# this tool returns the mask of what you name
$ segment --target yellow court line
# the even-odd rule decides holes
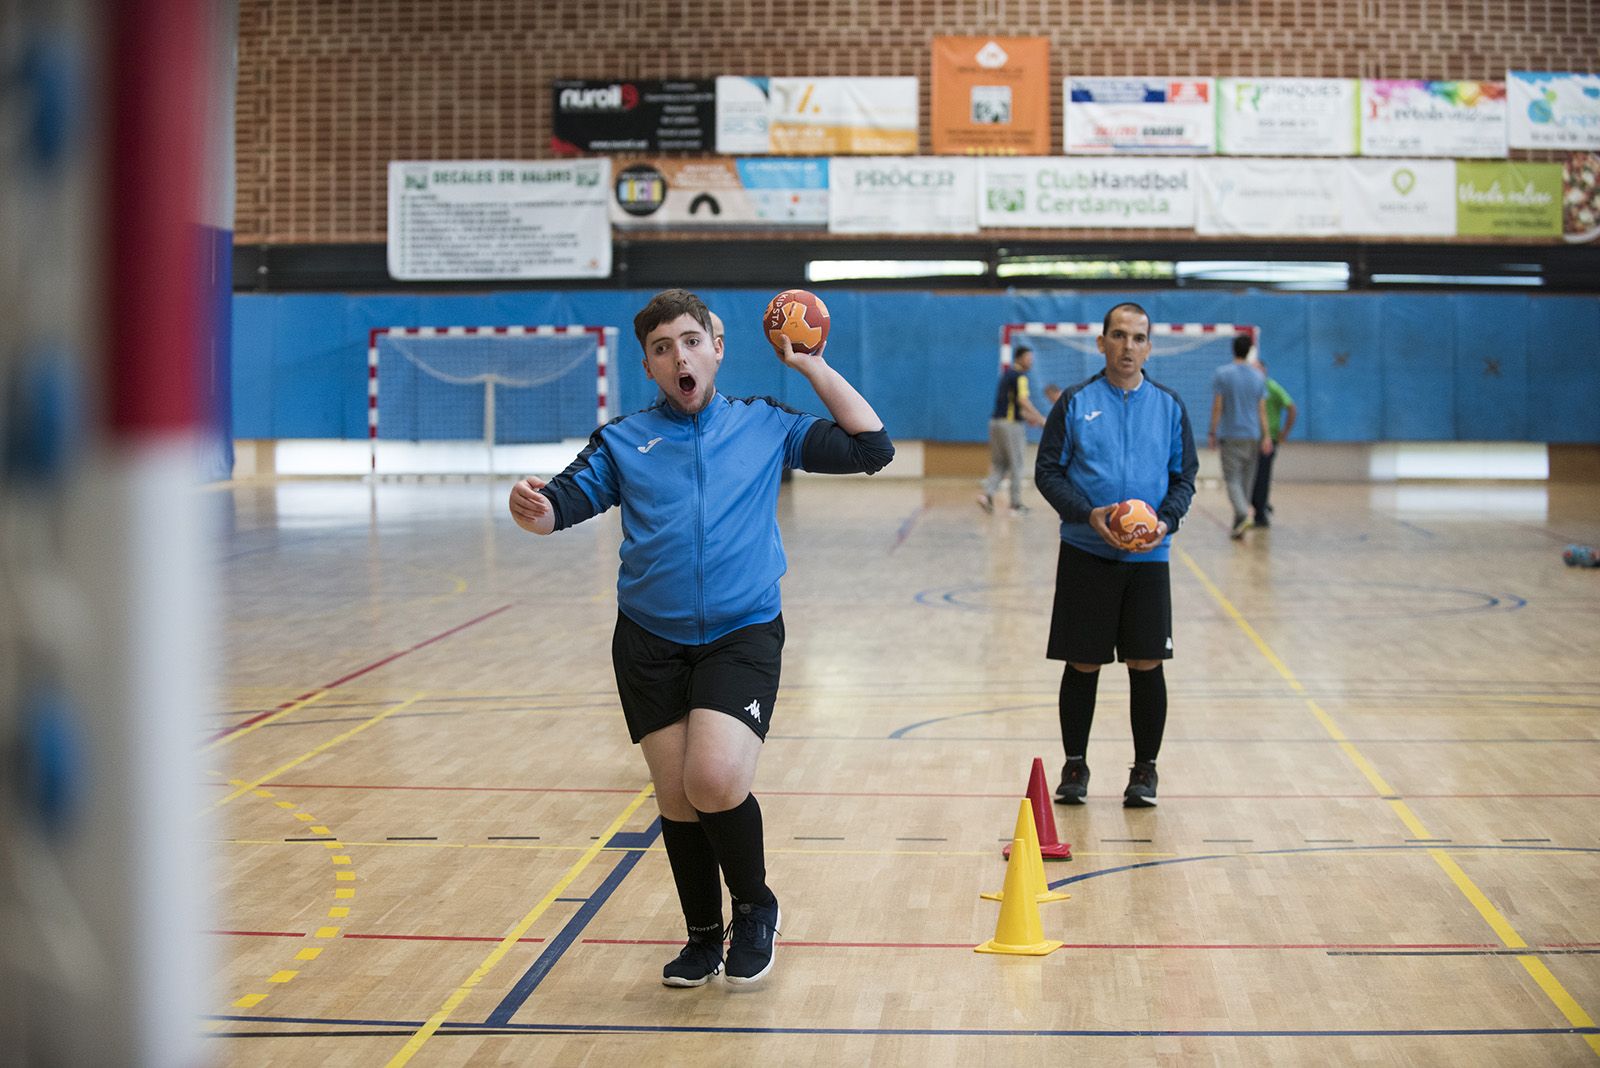
[[[396,1068],[407,1063],[433,1035],[476,987],[588,865],[600,854],[605,845],[627,822],[653,792],[653,784],[642,789],[591,846],[533,908],[502,940],[477,968],[445,1001],[438,1011],[415,1032],[400,1051],[388,1063],[388,1068]]]
[[[291,761],[247,783],[215,802],[211,807],[218,808],[259,787],[264,783],[280,776],[316,756],[328,750],[390,716],[414,704],[425,696],[425,692],[419,692],[406,700],[383,711],[351,729],[321,744]]]
[[[1306,696],[1306,704],[1330,736],[1385,800],[1400,819],[1419,838],[1432,838],[1423,824],[1347,737],[1329,714]],[[1508,949],[1527,948],[1528,944],[1444,849],[1428,849],[1429,854],[1476,910]],[[1291,671],[1186,551],[1177,549],[1179,558],[1224,611],[1251,640],[1262,654],[1297,693],[1304,695],[1306,691]],[[1519,961],[1564,1017],[1576,1026],[1593,1028],[1594,1022],[1543,963],[1533,956],[1518,956]],[[1600,1036],[1584,1036],[1594,1053],[1600,1056]]]
[[[324,688],[309,697],[292,702],[286,707],[237,731],[223,735],[202,747],[201,752],[209,752],[214,749],[232,742],[320,700],[331,692]]]

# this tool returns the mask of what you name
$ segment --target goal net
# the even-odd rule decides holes
[[[1212,376],[1217,367],[1232,360],[1232,337],[1244,333],[1259,347],[1259,329],[1254,325],[1226,323],[1151,323],[1152,353],[1144,368],[1149,377],[1177,393],[1189,411],[1191,426],[1203,426],[1209,417],[1212,395]],[[1096,345],[1103,323],[1035,323],[1008,323],[1001,328],[1000,361],[1002,370],[1010,368],[1015,350],[1023,345],[1032,349],[1034,361],[1029,375],[1030,397],[1041,412],[1047,414],[1051,403],[1046,394],[1050,385],[1065,389],[1104,369],[1104,358]]]
[[[570,326],[383,327],[370,331],[368,356],[370,468],[375,475],[449,473],[490,475],[539,466],[527,463],[528,446],[582,439],[608,420],[617,396],[615,359],[617,331],[614,327]]]

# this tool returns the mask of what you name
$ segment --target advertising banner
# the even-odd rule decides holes
[[[980,160],[979,223],[986,227],[1120,227],[1193,228],[1197,216],[1193,161],[1185,159],[1081,159],[1045,157]]]
[[[1074,77],[1063,79],[1065,144],[1067,153],[1090,153],[1211,154],[1215,144],[1215,81],[1210,78],[1158,78]]]
[[[1341,233],[1341,165],[1335,161],[1307,160],[1241,160],[1207,159],[1193,162],[1198,181],[1197,232],[1204,235],[1283,236],[1332,236]]]
[[[1434,160],[1344,160],[1338,165],[1343,169],[1341,217],[1342,232],[1353,235],[1390,236],[1455,236],[1456,228],[1455,161]]]
[[[1593,153],[1572,153],[1563,167],[1563,237],[1570,243],[1584,243],[1600,239],[1600,155]]]
[[[1600,74],[1509,71],[1507,76],[1509,145],[1515,148],[1563,149],[1600,149]]]
[[[764,77],[720,76],[715,79],[715,93],[716,153],[733,156],[771,153],[769,129],[769,79]]]
[[[655,81],[614,79],[606,80],[556,80],[552,82],[552,151],[560,157],[586,153],[650,153],[664,151],[711,152],[715,127],[715,92],[711,80]]]
[[[1507,153],[1506,118],[1506,83],[1489,81],[1361,80],[1361,154],[1371,156],[1412,156],[1462,158],[1504,158]]]
[[[673,227],[680,228],[824,228],[828,225],[827,160],[819,158],[795,159],[648,159],[617,159],[610,214],[611,222],[619,228]]]
[[[390,162],[388,173],[388,265],[391,276],[400,280],[605,278],[611,273],[611,231],[607,215],[610,181],[610,160],[601,158],[555,162],[472,161],[468,162]]]
[[[769,78],[769,152],[781,155],[915,155],[918,150],[918,80],[914,77],[849,77],[781,78]]]
[[[1489,236],[1560,236],[1562,232],[1562,168],[1560,164],[1539,163],[1462,161],[1456,164],[1457,228],[1460,235]]]
[[[836,233],[961,234],[977,232],[977,159],[920,157],[916,158],[834,158],[829,161],[829,230]]]
[[[1038,155],[1050,152],[1049,87],[1049,41],[1042,37],[934,37],[932,57],[932,149],[935,154]]]
[[[1320,156],[1355,156],[1359,96],[1357,80],[1326,78],[1222,78],[1217,80],[1219,152],[1231,155]]]

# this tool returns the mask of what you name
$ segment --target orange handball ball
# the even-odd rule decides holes
[[[1107,516],[1107,524],[1114,537],[1130,546],[1144,546],[1154,544],[1160,537],[1157,515],[1147,502],[1137,499],[1131,499],[1118,503]]]
[[[776,350],[782,351],[780,336],[788,336],[795,353],[811,354],[820,349],[827,338],[830,326],[830,315],[824,302],[813,293],[800,289],[790,289],[777,294],[769,303],[763,316],[763,330]]]

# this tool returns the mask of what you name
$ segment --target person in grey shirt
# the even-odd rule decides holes
[[[989,425],[991,469],[977,498],[978,505],[987,513],[993,513],[995,496],[1003,480],[1009,476],[1011,511],[1012,515],[1024,515],[1028,510],[1021,498],[1026,425],[1042,426],[1045,420],[1029,398],[1027,372],[1032,368],[1032,349],[1020,345],[1016,350],[1011,366],[1002,373],[997,388]]]
[[[1251,526],[1251,501],[1258,457],[1271,455],[1273,448],[1266,411],[1266,389],[1264,377],[1247,363],[1253,342],[1249,336],[1239,335],[1233,339],[1233,360],[1217,369],[1213,377],[1213,398],[1208,443],[1213,448],[1220,446],[1222,471],[1233,514],[1230,537],[1238,541]]]

